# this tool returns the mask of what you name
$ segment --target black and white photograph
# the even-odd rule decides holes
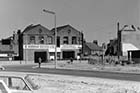
[[[0,0],[0,93],[140,93],[140,0]]]

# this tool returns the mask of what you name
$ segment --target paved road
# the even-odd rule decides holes
[[[116,73],[111,72],[107,72],[95,71],[91,71],[79,70],[75,70],[61,69],[45,68],[31,68],[36,65],[13,65],[11,66],[5,66],[6,70],[4,71],[8,71],[21,72],[29,72],[34,73],[53,74],[69,75],[79,76],[90,77],[94,77],[105,78],[114,79],[123,80],[138,81],[140,82],[140,74],[134,74],[120,73],[114,72]]]

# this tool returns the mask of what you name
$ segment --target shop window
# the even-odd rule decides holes
[[[74,36],[72,38],[72,44],[77,44],[77,38],[78,37]]]
[[[29,44],[35,44],[35,36],[30,36],[29,39],[30,37],[29,41]]]
[[[39,44],[44,44],[44,36],[39,36]]]
[[[68,37],[66,36],[64,37],[63,38],[63,44],[68,44],[69,42],[68,41]]]

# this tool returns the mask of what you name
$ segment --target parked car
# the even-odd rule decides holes
[[[17,76],[13,76],[9,75],[11,76],[6,75],[8,76],[3,75],[1,76],[0,77],[0,93],[36,93],[34,92],[38,93],[35,91],[39,89],[39,86],[33,83],[29,77],[28,75],[24,77]]]

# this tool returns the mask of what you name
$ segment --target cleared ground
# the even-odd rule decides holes
[[[57,68],[69,69],[73,69],[86,70],[94,70],[113,71],[120,72],[135,73],[140,73],[140,64],[132,64],[123,66],[121,65],[114,65],[110,64],[112,65],[108,64],[103,65],[101,64],[88,64],[88,61],[78,61],[76,60],[72,62],[74,63],[70,64],[69,63],[68,64],[69,60],[64,60],[66,61],[58,61],[57,64]],[[43,68],[54,68],[55,66],[55,62],[50,62],[48,63],[44,63],[40,66]],[[36,67],[32,67],[35,68],[39,66],[34,66]]]
[[[95,78],[83,77],[61,75],[47,74],[36,74],[28,73],[6,72],[0,72],[1,75],[19,75],[23,76],[27,74],[30,74],[31,79],[37,84],[41,87],[40,88],[36,93],[140,93],[140,82],[124,81],[120,80],[106,79]]]

